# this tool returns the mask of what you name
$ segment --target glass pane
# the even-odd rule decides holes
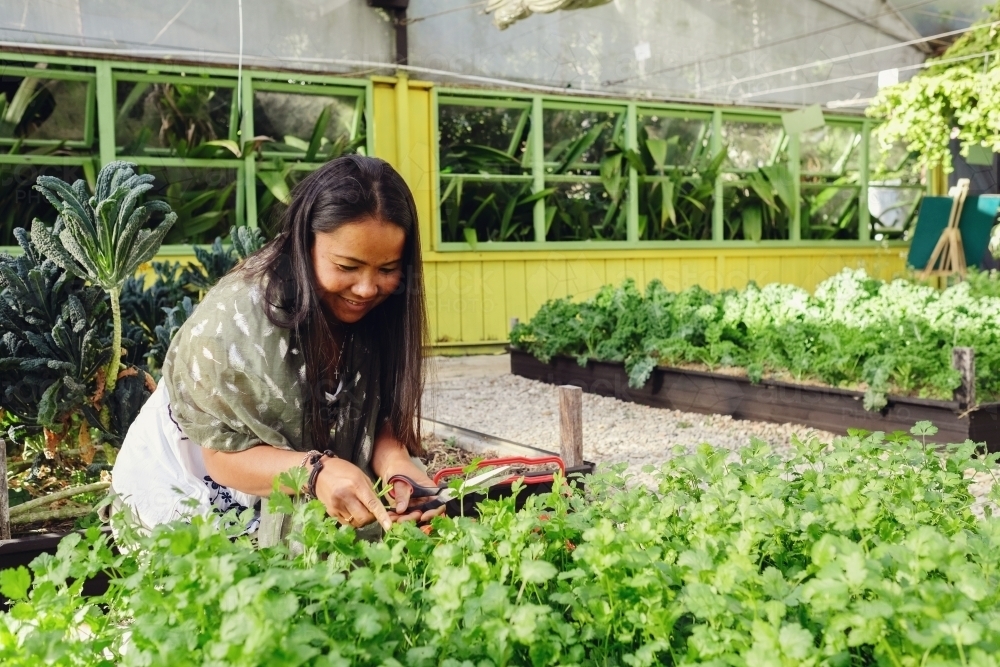
[[[624,126],[625,114],[621,112],[546,109],[543,113],[544,127],[543,131],[546,172],[552,174],[563,174],[576,173],[595,174],[599,172],[599,164],[605,153],[616,144],[624,142]]]
[[[40,140],[82,142],[86,137],[86,114],[89,82],[14,76],[0,76],[0,138],[11,140],[21,139],[27,144]]]
[[[781,125],[775,124],[726,121],[722,125],[722,142],[727,151],[727,166],[734,169],[755,169],[772,163],[778,153],[784,135]]]
[[[861,135],[857,129],[845,126],[828,125],[802,134],[800,141],[801,169],[803,173],[818,173],[841,174],[853,164],[853,169],[857,169],[860,139]]]
[[[858,239],[859,210],[858,201],[858,189],[853,187],[831,187],[822,188],[803,188],[801,210],[801,239],[808,240],[844,239],[849,240]]]
[[[723,214],[724,218],[724,239],[729,240],[783,240],[789,238],[789,222],[790,216],[788,206],[778,198],[771,198],[775,205],[773,206],[748,185],[727,185],[724,189]]]
[[[546,185],[555,191],[546,200],[547,241],[607,240],[625,240],[627,236],[627,188],[616,202],[601,183],[578,182],[574,183],[553,183]]]
[[[228,139],[232,111],[233,89],[219,86],[166,83],[153,83],[118,81],[116,88],[116,137],[121,155],[165,155],[193,158],[235,158],[234,153],[224,147],[205,145],[210,141]]]
[[[889,185],[921,185],[922,178],[915,154],[910,154],[902,143],[893,144],[888,150],[882,148],[877,136],[873,131],[870,141],[870,182],[875,183],[883,183]]]
[[[530,130],[530,108],[516,109],[500,107],[485,107],[442,104],[439,108],[440,159],[441,173],[483,173],[506,174],[531,173],[530,155],[525,154]]]
[[[85,177],[83,169],[78,166],[59,166],[13,165],[0,164],[0,245],[17,245],[12,232],[17,227],[30,228],[31,221],[36,218],[50,225],[54,223],[58,212],[39,192],[33,189],[38,175],[47,175],[57,177],[70,184]]]
[[[353,136],[358,109],[357,98],[278,92],[254,91],[254,131],[256,135],[269,137],[275,140],[262,145],[264,150],[305,156],[313,138],[318,136],[320,142],[312,159],[320,162],[345,153],[354,152],[364,141],[363,134],[357,137]]]
[[[156,178],[153,189],[147,194],[149,198],[167,200],[178,217],[164,240],[165,244],[211,243],[218,236],[227,238],[230,227],[237,223],[235,214],[237,173],[236,169],[177,167],[140,167],[144,173],[153,173]]]
[[[282,217],[287,207],[282,203],[281,198],[289,196],[294,187],[311,172],[307,170],[293,170],[275,169],[273,162],[265,161],[257,167],[255,180],[257,215],[258,226],[268,239],[273,238],[280,230],[283,222]]]
[[[872,238],[876,240],[908,238],[916,218],[923,195],[923,190],[919,188],[901,188],[869,186],[868,203],[872,224]]]
[[[638,138],[641,153],[649,173],[656,173],[666,167],[687,167],[708,151],[711,123],[705,119],[694,119],[660,116],[651,113],[647,115],[640,115],[638,122]]]
[[[711,240],[714,180],[706,180],[697,175],[676,174],[672,179],[642,179],[639,186],[639,238],[645,240]]]
[[[461,178],[442,179],[441,232],[443,242],[466,242],[474,229],[476,242],[499,241],[534,241],[533,213],[534,201],[524,202],[532,193],[531,181],[515,182],[494,182],[472,181]]]

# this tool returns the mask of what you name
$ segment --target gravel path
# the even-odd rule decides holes
[[[584,458],[599,464],[627,463],[636,483],[652,483],[652,476],[641,473],[642,465],[662,463],[671,456],[671,450],[678,445],[688,452],[703,442],[735,451],[748,444],[754,436],[766,441],[779,452],[788,449],[793,436],[831,441],[835,434],[798,425],[737,420],[721,415],[707,415],[655,408],[585,393],[583,397]],[[438,421],[552,451],[560,450],[557,387],[510,374],[508,358],[504,355],[495,357],[437,358],[425,393],[424,416]],[[981,517],[994,479],[989,473],[977,473],[969,490],[978,498],[971,509]]]
[[[832,434],[797,425],[735,420],[727,416],[696,414],[650,407],[585,393],[583,399],[584,456],[588,460],[600,463],[657,464],[667,459],[675,445],[690,451],[699,444],[709,442],[718,447],[735,450],[750,443],[753,436],[763,439],[779,450],[787,448],[793,435],[805,438],[814,435],[823,439],[833,438]],[[554,386],[505,373],[457,375],[452,372],[456,361],[447,359],[439,362],[442,373],[437,381],[429,384],[425,397],[425,417],[551,451],[559,450],[558,397]]]

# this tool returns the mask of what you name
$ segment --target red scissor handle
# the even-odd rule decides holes
[[[566,471],[565,464],[561,457],[553,455],[535,458],[521,457],[512,457],[483,460],[477,465],[477,469],[489,466],[496,466],[512,464],[537,465],[556,463],[565,477]],[[531,484],[552,482],[554,478],[553,473],[543,475],[513,475],[496,484],[510,484],[524,476]],[[439,470],[432,479],[435,484],[440,485],[445,477],[464,473],[464,467],[458,466]]]

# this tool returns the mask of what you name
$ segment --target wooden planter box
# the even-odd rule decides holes
[[[0,570],[22,566],[26,567],[37,557],[44,553],[55,555],[60,541],[75,530],[70,532],[49,533],[5,540],[0,540]],[[84,582],[83,593],[89,596],[102,594],[107,590],[109,579],[107,574],[100,573]],[[6,609],[6,599],[0,594],[0,609]],[[110,536],[110,528],[103,528],[103,532]]]
[[[511,372],[516,375],[557,385],[575,385],[587,392],[651,406],[707,414],[724,414],[739,419],[800,424],[840,434],[851,428],[888,432],[907,431],[918,421],[929,420],[940,430],[927,440],[939,443],[960,443],[968,439],[985,443],[990,451],[1000,451],[1000,403],[981,404],[968,411],[959,402],[889,396],[887,406],[877,413],[863,409],[863,392],[767,380],[754,384],[745,378],[700,371],[657,367],[644,387],[637,389],[629,387],[623,362],[590,361],[583,368],[573,358],[557,357],[547,364],[522,351],[510,349]]]

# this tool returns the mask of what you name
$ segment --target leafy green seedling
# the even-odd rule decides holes
[[[935,435],[938,431],[938,428],[929,421],[919,421],[909,430],[913,435],[921,437],[924,448],[926,449],[926,437]]]

